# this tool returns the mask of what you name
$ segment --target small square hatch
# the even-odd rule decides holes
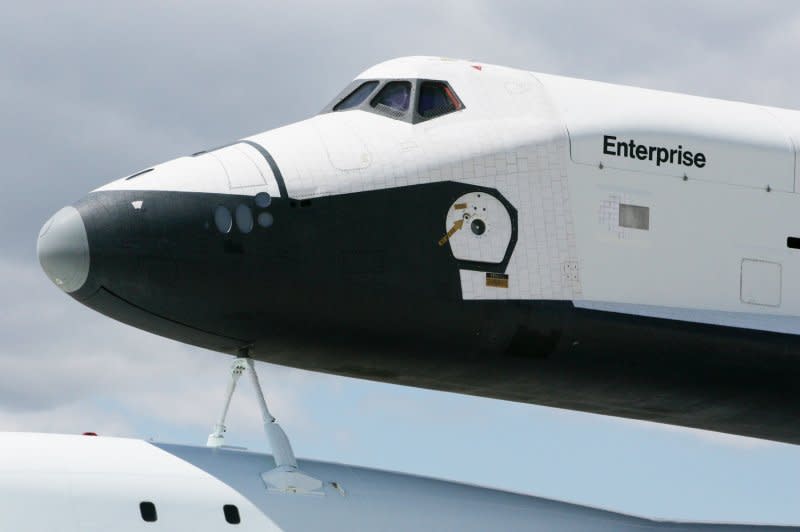
[[[782,266],[778,263],[754,259],[743,259],[741,263],[741,275],[740,298],[743,303],[755,305],[778,307],[781,303]]]

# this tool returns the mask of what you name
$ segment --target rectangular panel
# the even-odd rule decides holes
[[[781,273],[782,269],[779,263],[750,259],[743,259],[741,265],[741,278],[740,297],[742,302],[747,304],[778,307],[781,303]]]
[[[619,226],[629,228],[644,230],[649,230],[649,207],[626,204],[620,203],[619,208]]]

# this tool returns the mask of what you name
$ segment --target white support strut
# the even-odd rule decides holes
[[[248,356],[241,356],[234,360],[231,370],[231,376],[227,389],[223,410],[218,422],[214,425],[213,432],[208,436],[207,447],[222,447],[224,443],[225,423],[231,400],[239,378],[245,370],[249,370],[250,378],[255,390],[261,412],[264,430],[271,448],[276,467],[262,474],[262,479],[268,489],[283,492],[323,495],[323,482],[300,471],[290,442],[287,436],[270,412],[256,371],[253,359]]]
[[[268,408],[255,368],[253,359],[247,357],[246,362],[250,370],[249,374],[255,390],[261,411],[264,429],[272,450],[274,459],[278,468],[287,467],[297,469],[297,463],[290,443],[287,436],[281,427],[277,424],[276,420],[271,414]]]
[[[226,396],[223,409],[218,422],[213,426],[213,431],[209,436],[207,442],[207,446],[212,447],[219,447],[224,445],[224,434],[226,430],[225,422],[233,394],[235,391],[238,379],[247,368],[247,366],[243,359],[237,358],[234,362],[231,368],[231,377],[226,392]]]

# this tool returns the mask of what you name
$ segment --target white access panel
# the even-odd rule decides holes
[[[229,189],[233,192],[240,192],[255,188],[262,190],[266,187],[270,189],[269,194],[277,195],[277,184],[271,169],[262,156],[255,148],[244,143],[238,143],[210,152],[206,155],[214,158],[219,162],[228,181]]]
[[[781,303],[782,268],[780,263],[751,259],[743,259],[741,265],[741,301],[747,304],[778,307]]]

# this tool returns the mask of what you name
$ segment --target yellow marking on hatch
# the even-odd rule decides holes
[[[440,247],[445,245],[448,241],[456,232],[462,228],[464,223],[463,219],[457,219],[454,223],[451,229],[439,240],[438,244]]]

